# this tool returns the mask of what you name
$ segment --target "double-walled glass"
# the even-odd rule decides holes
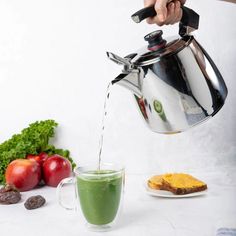
[[[63,179],[57,188],[58,198],[60,205],[67,209],[72,209],[72,207],[65,206],[62,201],[61,194],[61,190],[65,184],[72,183],[75,185],[76,191],[76,202],[78,202],[80,206],[85,219],[86,219],[88,228],[95,231],[105,231],[111,229],[111,228],[117,220],[120,210],[123,196],[124,180],[124,169],[122,166],[115,164],[105,163],[101,164],[99,170],[97,166],[90,166],[78,167],[74,172],[74,177]]]

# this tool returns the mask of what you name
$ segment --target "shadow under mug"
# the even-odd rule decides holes
[[[62,197],[62,189],[64,185],[69,184],[74,184],[76,192],[75,196],[76,200],[75,202],[80,204],[81,209],[84,216],[86,220],[88,229],[95,231],[107,231],[111,229],[114,225],[119,215],[123,197],[124,181],[124,169],[121,165],[108,163],[101,163],[99,170],[97,165],[89,166],[79,167],[74,170],[74,176],[62,180],[57,187],[57,198],[60,205],[64,208],[71,210],[75,210],[77,206],[68,206],[63,202]]]

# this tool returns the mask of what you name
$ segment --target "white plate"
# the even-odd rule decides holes
[[[207,189],[203,191],[187,194],[182,195],[178,195],[171,193],[173,192],[162,190],[157,190],[149,188],[147,184],[145,182],[145,187],[146,191],[149,195],[154,196],[168,198],[186,198],[199,196],[203,195],[207,193]]]

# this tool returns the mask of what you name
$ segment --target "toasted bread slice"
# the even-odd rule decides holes
[[[148,181],[148,185],[150,188],[160,190],[162,186],[162,175],[154,175],[156,176],[152,176]]]
[[[203,182],[199,180],[188,174],[179,173],[175,173],[173,174],[166,174],[162,176],[162,184],[161,189],[164,189],[172,192],[172,193],[180,195],[192,193],[202,191],[207,189],[207,185]]]

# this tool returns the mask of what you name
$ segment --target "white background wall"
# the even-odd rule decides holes
[[[133,12],[144,6],[142,0],[89,0],[43,0],[39,1],[25,0],[1,0],[0,5],[0,142],[4,141],[34,121],[51,118],[56,120],[60,125],[57,131],[57,138],[53,141],[60,147],[70,149],[73,157],[79,165],[97,161],[104,99],[108,83],[120,72],[121,68],[109,61],[106,57],[105,51],[111,51],[123,56],[132,52],[144,45],[143,36],[158,28],[154,25],[148,25],[144,22],[138,26],[131,21],[130,16]],[[175,171],[206,171],[220,169],[236,165],[236,94],[236,43],[236,4],[212,0],[188,0],[186,5],[198,12],[201,17],[199,30],[194,33],[199,42],[205,47],[219,68],[230,91],[225,105],[218,115],[206,123],[185,133],[169,136],[152,133],[146,127],[134,104],[133,98],[129,92],[118,86],[113,88],[109,105],[109,111],[105,132],[103,157],[105,161],[119,161],[125,164],[128,172],[141,173]],[[166,36],[177,34],[177,25],[163,27]]]

